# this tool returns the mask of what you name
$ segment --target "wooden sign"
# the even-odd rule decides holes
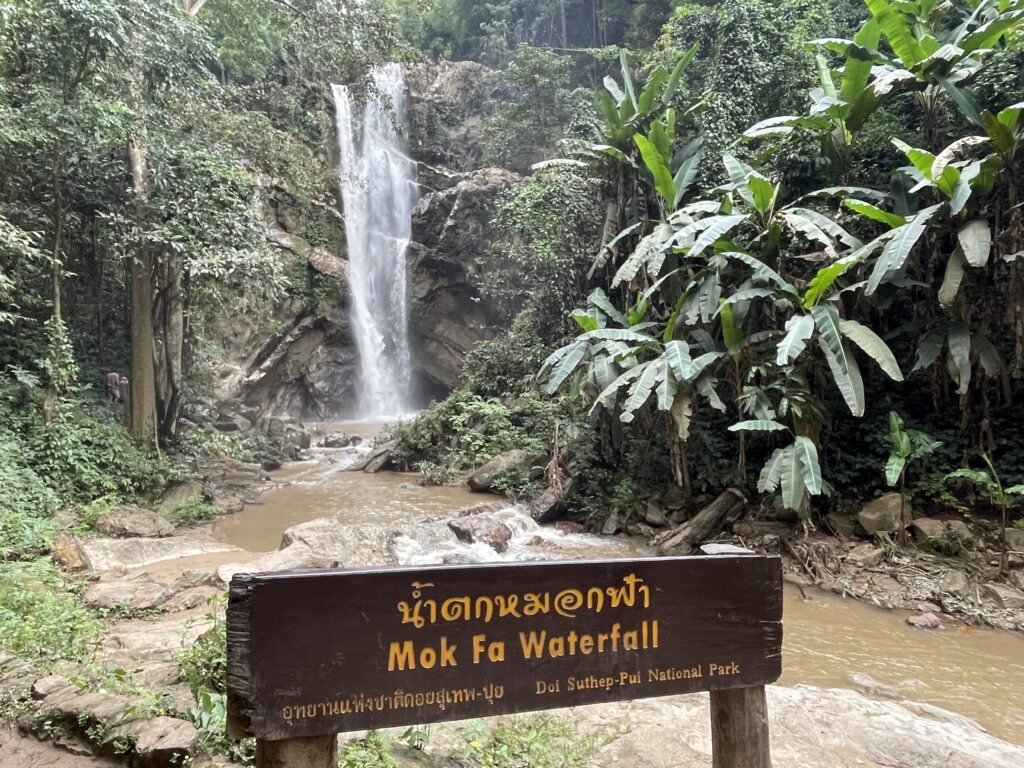
[[[227,621],[229,732],[233,738],[251,736],[270,741],[326,735],[348,731],[480,717],[569,706],[703,691],[758,687],[777,679],[781,673],[782,585],[780,560],[757,555],[557,562],[248,575],[236,575],[231,583]]]

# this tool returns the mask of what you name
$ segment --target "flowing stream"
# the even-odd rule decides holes
[[[375,70],[372,79],[376,89],[362,104],[346,86],[333,85],[339,147],[341,184],[350,272],[352,324],[360,360],[357,390],[357,416],[364,419],[396,418],[412,412],[406,278],[406,251],[411,238],[412,209],[418,197],[414,162],[402,151],[398,128],[404,116],[404,80],[399,64],[389,64]]]
[[[1024,638],[1012,633],[970,628],[930,633],[905,625],[905,615],[809,589],[806,600],[798,589],[786,585],[782,685],[805,683],[825,687],[854,688],[874,697],[913,701],[937,706],[973,718],[998,737],[1024,745],[1024,708],[1020,705],[1024,682]],[[499,556],[485,544],[464,545],[435,526],[415,525],[427,517],[446,516],[457,510],[498,499],[459,488],[419,487],[416,474],[347,472],[344,468],[358,456],[359,450],[316,451],[314,460],[285,466],[275,477],[286,485],[268,493],[261,504],[216,521],[213,534],[221,540],[254,552],[277,549],[284,529],[313,519],[330,516],[352,524],[375,523],[402,531],[394,551],[402,564],[434,563],[454,557],[469,561],[647,556],[651,553],[642,540],[563,533],[551,527],[539,527],[513,505],[497,513],[515,532],[507,552]],[[359,431],[343,424],[346,432]]]

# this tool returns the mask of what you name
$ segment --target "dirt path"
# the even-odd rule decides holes
[[[49,742],[42,742],[30,737],[26,737],[4,727],[0,727],[0,765],[4,768],[120,768],[120,764],[92,757],[75,755]]]

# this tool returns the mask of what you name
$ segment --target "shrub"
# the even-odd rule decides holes
[[[70,398],[61,402],[52,421],[45,423],[36,409],[21,414],[22,426],[31,455],[31,464],[40,475],[46,477],[48,485],[67,499],[88,501],[107,494],[117,494],[123,497],[134,496],[156,485],[171,472],[169,466],[157,455],[142,451],[131,440],[127,432],[110,411],[80,398]]]
[[[557,403],[543,403],[528,396],[506,403],[496,398],[481,397],[464,389],[456,392],[443,401],[436,403],[413,420],[398,425],[390,435],[398,442],[392,454],[393,461],[406,469],[417,468],[428,482],[446,482],[462,471],[481,465],[501,453],[518,447],[542,454],[558,407]]]
[[[7,560],[32,557],[43,553],[48,549],[53,531],[53,523],[51,518],[59,503],[56,495],[26,461],[24,447],[16,435],[0,431],[0,560]]]
[[[390,755],[388,739],[380,731],[370,731],[365,738],[355,739],[345,744],[341,749],[339,757],[339,768],[398,768],[398,762]]]
[[[43,665],[60,660],[82,662],[90,659],[104,629],[104,625],[83,607],[75,596],[81,585],[64,579],[48,559],[0,564],[0,646],[10,652]]]
[[[614,732],[587,734],[579,734],[575,723],[565,718],[545,713],[537,715],[513,718],[487,724],[483,721],[476,721],[461,732],[465,757],[481,768],[579,768],[593,764],[591,758],[597,750],[614,740],[618,734]]]

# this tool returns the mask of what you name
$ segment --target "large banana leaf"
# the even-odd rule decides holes
[[[943,280],[938,295],[939,302],[944,307],[951,307],[954,303],[965,274],[966,263],[962,249],[958,245],[948,260]]]
[[[654,142],[639,134],[635,134],[634,140],[640,151],[645,165],[653,176],[656,190],[665,201],[668,206],[674,202],[676,192],[674,180],[664,158]]]
[[[691,256],[699,255],[702,251],[737,226],[747,220],[748,214],[736,214],[738,215],[720,216],[702,231],[688,251]]]
[[[788,211],[803,217],[809,221],[822,231],[851,248],[860,248],[863,244],[860,240],[848,232],[832,219],[816,211],[800,207],[789,207]]]
[[[872,330],[859,322],[851,320],[840,320],[840,329],[844,336],[850,340],[866,354],[873,359],[886,374],[892,379],[899,382],[904,380],[903,374],[895,357],[888,345]]]
[[[627,317],[616,307],[612,303],[605,293],[601,288],[596,288],[587,298],[588,305],[591,305],[599,309],[603,312],[611,319],[620,325],[628,325]]]
[[[968,327],[963,323],[958,322],[951,327],[948,335],[949,361],[958,383],[957,393],[961,395],[965,394],[969,387],[972,376],[971,355],[971,333]]]
[[[650,337],[633,329],[604,328],[588,332],[579,336],[577,340],[586,342],[591,340],[614,341],[630,341],[640,343],[646,343],[651,341]]]
[[[552,396],[567,378],[574,372],[588,351],[588,345],[583,342],[576,342],[569,347],[553,369],[545,391]]]
[[[864,24],[854,37],[854,44],[847,49],[839,96],[845,102],[852,105],[857,96],[861,94],[867,86],[871,75],[872,61],[869,55],[864,55],[864,49],[876,49],[880,39],[881,29],[876,19],[873,18]]]
[[[825,293],[829,290],[842,275],[853,266],[861,261],[860,257],[854,256],[848,256],[818,270],[810,282],[803,298],[803,306],[807,309],[814,307]]]
[[[659,375],[668,370],[666,366],[658,364],[658,361],[651,361],[640,366],[641,372],[635,379],[623,404],[620,419],[623,423],[629,423],[633,421],[637,410],[645,404],[657,384]]]
[[[767,178],[755,172],[751,174],[747,180],[747,184],[752,194],[755,209],[762,215],[767,214],[773,207],[778,191],[778,187],[770,182]]]
[[[608,385],[598,396],[594,401],[589,412],[592,414],[597,408],[602,407],[608,410],[612,410],[617,402],[620,390],[625,387],[643,372],[642,366],[634,366],[623,373]]]
[[[822,491],[822,481],[820,465],[817,449],[813,441],[804,436],[796,436],[793,448],[795,455],[800,459],[801,473],[804,487],[810,495],[819,495]]]
[[[634,279],[641,267],[646,266],[650,267],[653,260],[661,254],[671,241],[673,234],[671,227],[667,222],[659,222],[654,231],[643,238],[634,251],[620,266],[615,275],[612,282],[612,288],[616,287],[621,283],[629,283]],[[657,263],[659,269],[663,260],[662,256]],[[655,277],[657,270],[652,270]]]
[[[674,375],[677,381],[682,382],[689,379],[692,367],[692,360],[689,346],[685,341],[677,340],[672,340],[665,345],[663,354],[671,368]]]
[[[752,268],[754,279],[775,284],[779,288],[785,293],[799,300],[796,289],[777,272],[763,262],[752,255],[736,251],[728,251],[719,255],[743,263]]]
[[[981,219],[975,219],[963,225],[958,232],[958,241],[964,257],[971,266],[978,268],[983,267],[988,263],[992,242],[992,234],[988,221]]]
[[[904,67],[911,68],[920,62],[923,57],[920,45],[914,36],[907,19],[886,0],[865,0],[866,5],[879,24],[890,46],[899,58]]]
[[[788,429],[785,425],[773,420],[747,420],[731,425],[728,429],[733,432],[746,431],[772,432],[773,431],[785,431]]]
[[[690,392],[685,390],[679,390],[674,398],[670,412],[677,428],[677,433],[680,439],[684,441],[688,439],[690,427],[693,416],[693,398]]]
[[[791,228],[810,241],[815,241],[821,244],[828,255],[835,256],[836,252],[833,240],[813,221],[807,217],[790,209],[781,212],[782,217]]]
[[[623,78],[624,85],[630,101],[635,112],[637,106],[637,99],[628,60],[628,52],[625,48],[620,51],[620,62]]]
[[[1019,27],[1021,22],[1024,18],[1024,10],[1016,10],[1001,15],[982,25],[959,41],[960,47],[967,53],[994,47],[1007,32]]]
[[[783,470],[786,462],[786,457],[791,451],[791,446],[788,447],[776,449],[762,469],[758,482],[758,491],[764,493],[774,493],[778,489],[781,482]]]
[[[802,510],[804,503],[805,487],[803,477],[802,459],[795,449],[795,446],[789,446],[784,453],[780,479],[783,505],[787,508],[798,511]]]
[[[777,364],[781,366],[787,365],[792,361],[796,360],[803,351],[814,330],[815,325],[813,317],[809,315],[795,315],[788,320],[786,325],[787,333],[777,347]]]
[[[696,179],[702,154],[702,139],[697,139],[688,146],[689,151],[684,154],[674,177],[675,195],[672,206],[676,209],[686,192]]]
[[[901,269],[913,248],[927,229],[927,224],[939,209],[941,205],[934,205],[919,212],[908,222],[894,230],[892,237],[885,246],[877,261],[867,286],[866,293],[870,295],[874,293],[886,276]]]
[[[891,228],[896,228],[906,223],[906,219],[898,214],[888,212],[870,203],[855,199],[850,198],[843,201],[843,205],[850,209],[875,221],[885,224]]]
[[[662,101],[665,106],[669,106],[677,93],[682,74],[698,53],[700,44],[698,42],[693,45],[678,61],[671,74],[662,93]]]
[[[848,349],[843,344],[842,353],[846,361],[846,370],[842,369],[839,360],[823,339],[819,338],[819,343],[830,369],[834,381],[852,414],[858,418],[864,415],[866,405],[864,387],[858,364]]]
[[[840,325],[841,321],[838,311],[833,305],[817,305],[810,310],[822,343],[831,354],[839,366],[840,370],[845,374],[850,364],[842,338],[842,333]]]
[[[609,242],[603,247],[596,257],[588,274],[588,278],[592,278],[596,270],[603,267],[619,242],[626,238],[641,226],[643,222],[636,222],[620,232]]]

